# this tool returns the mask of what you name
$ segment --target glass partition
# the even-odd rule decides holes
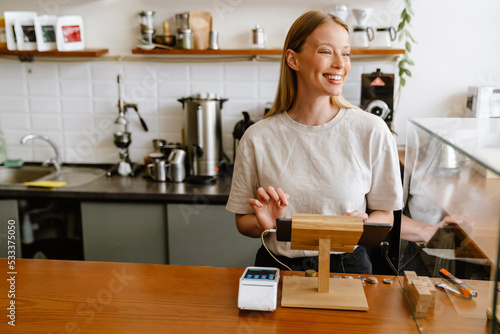
[[[496,314],[497,290],[500,213],[500,119],[468,118],[421,118],[409,120],[405,156],[404,181],[405,206],[402,219],[401,234],[400,264],[401,272],[400,281],[419,329],[423,333],[496,333],[496,319],[488,320],[486,314]],[[404,271],[413,272],[419,277],[429,277],[433,289],[428,287],[435,305],[426,308],[427,292],[416,289],[414,285],[408,285]],[[444,277],[447,272],[471,288],[462,290],[463,286]]]

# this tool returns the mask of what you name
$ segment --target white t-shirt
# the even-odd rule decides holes
[[[363,212],[368,208],[374,210],[400,210],[402,206],[402,188],[397,150],[395,140],[384,121],[379,117],[358,109],[349,109],[341,108],[337,115],[328,123],[317,126],[309,126],[296,122],[284,112],[262,120],[248,128],[238,146],[231,189],[226,209],[234,213],[243,214],[255,213],[247,201],[251,198],[257,198],[257,189],[261,187],[266,188],[270,186],[282,188],[290,197],[285,217],[291,217],[292,213],[339,215],[356,210]],[[290,257],[312,256],[318,253],[310,251],[290,250],[290,243],[278,242],[273,232],[266,237],[266,243],[273,253]]]
[[[403,213],[412,219],[432,225],[438,224],[447,214],[432,197],[427,188],[426,183],[432,182],[432,178],[438,175],[439,170],[440,155],[444,149],[444,144],[437,139],[432,137],[428,137],[426,133],[417,127],[410,127],[407,134],[408,142],[406,149],[405,174],[404,183],[404,201],[405,207]],[[452,172],[454,168],[447,171]],[[446,168],[442,170],[446,172]]]

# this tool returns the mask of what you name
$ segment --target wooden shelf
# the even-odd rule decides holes
[[[276,55],[281,56],[283,50],[279,49],[235,49],[213,50],[188,50],[174,49],[170,50],[164,49],[159,49],[145,50],[136,48],[132,50],[132,54],[151,55],[229,55],[244,55],[248,56],[269,55]],[[368,48],[366,49],[351,49],[351,55],[401,55],[405,54],[405,49],[372,49]]]
[[[98,57],[108,53],[108,49],[87,49],[75,51],[59,51],[55,50],[45,51],[41,52],[36,50],[28,51],[11,50],[5,49],[0,49],[0,55],[11,55],[23,57],[45,56],[66,57]]]
[[[174,49],[170,50],[157,48],[157,49],[148,50],[138,49],[132,49],[132,54],[155,55],[248,55],[252,56],[261,55],[281,55],[281,50],[263,49],[236,49],[214,50],[193,50]]]
[[[174,49],[170,50],[157,48],[152,50],[145,50],[136,48],[132,50],[132,54],[145,55],[184,56],[188,55],[201,56],[281,56],[283,50],[279,49],[234,49],[212,50],[188,50]],[[108,49],[87,49],[75,51],[61,51],[53,50],[40,52],[35,50],[31,51],[22,51],[16,50],[0,49],[0,55],[9,55],[18,56],[23,59],[29,59],[37,56],[60,57],[98,57],[108,53]],[[351,50],[351,55],[401,55],[405,54],[405,49],[357,49],[355,48]]]
[[[388,48],[384,49],[377,49],[373,48],[373,49],[369,48],[363,49],[359,49],[353,48],[355,49],[351,49],[351,55],[404,55],[405,53],[405,49],[392,49]]]

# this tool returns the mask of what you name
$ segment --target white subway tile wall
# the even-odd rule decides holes
[[[147,133],[142,129],[137,114],[130,108],[128,112],[129,130],[132,134],[132,143],[129,149],[132,161],[142,163],[143,157],[152,151],[152,139],[163,138],[170,142],[181,142],[184,117],[182,106],[178,99],[202,92],[212,92],[228,99],[222,108],[223,149],[228,157],[233,158],[233,129],[236,123],[243,118],[242,111],[248,111],[252,120],[257,121],[263,117],[265,105],[273,101],[279,77],[279,62],[189,63],[96,61],[84,62],[38,62],[24,63],[12,60],[0,60],[0,129],[5,133],[8,159],[23,159],[27,161],[43,161],[53,155],[52,149],[45,143],[36,140],[24,145],[20,145],[20,138],[27,133],[41,133],[50,137],[60,146],[64,162],[113,163],[119,161],[118,150],[113,143],[113,133],[119,128],[113,123],[117,116],[118,86],[117,75],[122,74],[124,84],[123,99],[129,103],[135,103],[149,128]],[[357,61],[352,63],[352,69],[344,88],[344,95],[352,104],[359,105],[361,90],[361,74],[372,72],[379,68],[386,73],[393,73],[396,69],[392,61]]]

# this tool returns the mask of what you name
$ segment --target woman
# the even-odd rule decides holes
[[[291,217],[292,213],[307,213],[360,216],[364,221],[377,222],[393,222],[393,211],[402,208],[402,191],[396,145],[393,137],[385,123],[378,117],[356,108],[341,97],[342,87],[351,68],[348,26],[336,16],[316,11],[310,11],[299,17],[291,27],[286,37],[281,65],[280,79],[274,104],[265,119],[251,126],[245,133],[238,148],[230,195],[226,208],[236,214],[236,225],[241,234],[258,238],[265,230],[274,228],[276,218]],[[289,243],[277,242],[274,232],[266,236],[266,243],[279,260],[296,270],[317,269],[317,252],[292,250]],[[330,267],[332,272],[371,273],[371,264],[364,248],[358,247],[353,253],[333,254]],[[256,266],[279,266],[262,247],[257,254]]]

